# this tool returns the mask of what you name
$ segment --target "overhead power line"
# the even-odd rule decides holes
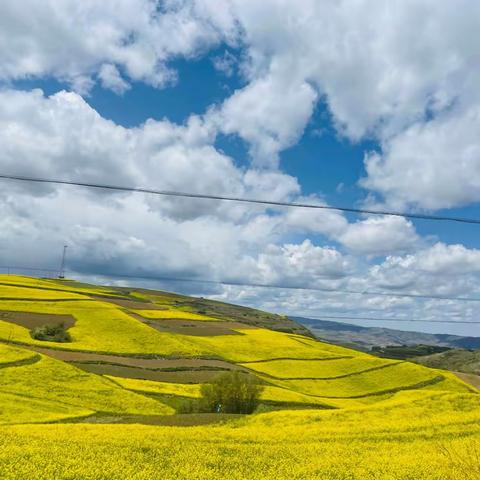
[[[408,293],[403,293],[376,291],[361,290],[339,289],[315,286],[310,287],[282,284],[267,284],[248,282],[221,280],[217,280],[202,278],[195,278],[164,276],[156,276],[141,274],[136,275],[132,274],[96,273],[89,276],[95,276],[111,278],[117,278],[160,281],[177,282],[198,283],[216,285],[235,286],[261,288],[291,290],[314,291],[319,291],[329,293],[337,293],[357,295],[379,296],[407,298],[449,301],[480,302],[480,298],[461,297]]]
[[[123,274],[98,273],[88,275],[111,278],[120,278],[161,281],[188,282],[202,283],[219,285],[242,286],[281,289],[289,289],[311,291],[320,291],[330,293],[338,293],[355,294],[376,296],[380,295],[385,296],[405,297],[410,297],[439,300],[457,300],[479,302],[480,298],[456,297],[433,296],[427,295],[405,294],[384,292],[358,291],[335,289],[329,289],[317,287],[303,287],[280,285],[259,284],[242,282],[233,282],[204,279],[181,278],[177,277],[163,276],[133,275]],[[411,322],[426,323],[467,324],[480,324],[480,321],[421,320],[417,319],[367,317],[367,316],[358,317],[323,315],[318,317],[309,315],[305,318],[316,320],[325,320],[329,319],[338,320],[363,321]],[[92,299],[64,299],[61,301],[92,301]],[[76,307],[76,309],[95,310],[96,307]],[[48,301],[55,302],[59,299],[37,299],[37,301]],[[27,268],[32,271],[37,270],[48,271],[44,269]],[[3,268],[16,269],[21,267],[3,267]]]
[[[444,320],[425,320],[415,319],[393,318],[366,317],[344,316],[323,315],[319,316],[308,316],[308,313],[306,319],[319,320],[338,320],[361,321],[369,321],[392,322],[403,322],[410,323],[408,322],[429,323],[436,323],[459,324],[480,324],[480,321],[460,320],[456,321]],[[294,318],[298,316],[292,316]]]
[[[174,282],[198,283],[203,284],[233,286],[287,290],[318,291],[328,293],[336,293],[356,295],[379,296],[447,301],[480,302],[480,298],[465,297],[408,293],[403,293],[380,291],[358,290],[330,288],[317,286],[303,286],[283,284],[269,284],[249,282],[210,279],[204,278],[178,277],[163,275],[133,274],[126,274],[100,272],[96,273],[88,273],[83,275],[111,278]],[[19,271],[53,272],[58,275],[58,269],[46,269],[12,266],[0,266],[0,269],[7,270],[10,272]]]
[[[0,270],[15,271],[23,271],[42,272],[46,272],[58,274],[59,270],[57,269],[46,268],[32,267],[23,267],[7,265],[6,266],[2,265],[0,265]]]
[[[377,215],[402,217],[413,219],[456,222],[475,224],[480,224],[480,219],[463,217],[434,215],[414,213],[405,213],[396,211],[380,210],[362,209],[350,207],[327,205],[320,205],[308,203],[287,202],[249,198],[195,193],[163,190],[158,190],[146,188],[124,186],[75,181],[42,178],[16,175],[0,174],[0,179],[49,184],[66,185],[108,190],[143,193],[162,196],[213,200],[245,203],[279,207],[303,208],[340,211],[348,213]]]

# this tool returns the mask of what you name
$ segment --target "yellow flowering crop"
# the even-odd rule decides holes
[[[279,378],[333,378],[345,375],[349,375],[380,367],[391,365],[399,362],[374,357],[366,358],[353,357],[349,358],[318,360],[274,360],[265,362],[251,363],[245,363],[244,366],[255,371]]]
[[[118,384],[127,389],[141,393],[149,393],[180,396],[182,397],[197,398],[201,397],[200,388],[201,384],[184,384],[144,380],[106,376]],[[324,406],[329,404],[322,402],[319,398],[306,395],[293,391],[278,387],[267,385],[262,392],[260,398],[262,401],[279,403],[292,403],[314,405]]]
[[[75,325],[69,329],[73,342],[57,344],[49,341],[49,346],[55,346],[55,348],[94,351],[110,353],[128,353],[174,355],[196,355],[209,352],[198,348],[186,339],[174,334],[160,332],[131,317],[112,304],[96,301],[54,302],[26,302],[20,301],[2,301],[1,310],[51,314],[71,314],[76,320]],[[36,345],[45,345],[45,343],[31,339],[28,329],[5,321],[0,321],[0,338]]]
[[[69,329],[73,342],[58,344],[31,339],[28,329],[6,321],[0,321],[0,373],[0,480],[158,480],[162,479],[215,480],[480,480],[480,393],[451,373],[404,362],[388,360],[298,335],[258,328],[235,329],[236,334],[203,336],[158,331],[128,313],[127,308],[90,297],[110,290],[87,285],[0,275],[0,310],[73,316],[75,324]],[[89,424],[85,422],[200,423],[212,420],[207,416],[175,417],[173,409],[163,403],[161,395],[196,398],[200,397],[200,384],[180,384],[92,374],[32,350],[11,346],[10,342],[83,352],[82,362],[100,362],[106,368],[125,363],[124,356],[156,356],[146,361],[135,360],[135,367],[113,369],[119,375],[148,376],[152,369],[175,365],[177,377],[183,380],[182,369],[198,368],[194,357],[214,357],[241,364],[265,382],[261,401],[298,408],[235,418],[225,423],[185,427],[133,425]],[[150,297],[168,310],[137,310],[138,314],[148,318],[180,318],[196,321],[216,319],[177,309],[171,296],[159,294]],[[163,362],[162,357],[180,357],[173,362]],[[224,362],[209,363],[228,367]],[[119,353],[116,357],[101,354]],[[174,399],[163,399],[175,405]]]
[[[273,383],[307,394],[318,395],[325,397],[354,397],[374,394],[407,388],[421,388],[424,384],[433,383],[444,379],[438,371],[407,362],[393,363],[386,368],[366,371],[359,373],[336,379],[318,380],[275,380]]]
[[[39,359],[34,363],[24,365],[7,367],[0,370],[0,392],[10,395],[2,399],[0,410],[0,423],[12,423],[12,413],[4,417],[6,406],[10,403],[16,404],[18,397],[32,401],[28,412],[30,421],[44,421],[43,415],[37,416],[35,409],[35,402],[46,402],[52,404],[54,413],[58,405],[69,407],[75,413],[79,411],[122,413],[153,415],[160,415],[174,413],[171,408],[155,400],[123,389],[109,380],[80,370],[72,366],[39,354]]]
[[[23,362],[29,359],[33,359],[37,356],[34,352],[20,348],[17,348],[13,346],[4,344],[0,344],[0,367],[11,364],[17,362]]]
[[[5,480],[21,480],[32,478],[40,480],[74,479],[91,480],[155,480],[159,479],[220,480],[346,480],[478,480],[479,467],[475,456],[480,447],[479,406],[473,395],[463,396],[440,397],[435,401],[418,401],[410,406],[401,404],[382,409],[371,408],[343,411],[288,411],[257,415],[229,424],[192,427],[160,427],[136,425],[49,425],[0,427],[0,477]]]
[[[74,281],[51,279],[41,279],[21,276],[0,274],[0,288],[3,288],[3,285],[22,286],[37,288],[40,292],[44,289],[64,291],[65,292],[79,293],[87,295],[100,295],[119,296],[117,292],[106,287],[82,284]]]
[[[86,298],[82,294],[60,291],[25,287],[21,286],[12,286],[0,285],[0,301],[4,298],[33,299],[46,299],[50,300],[67,299],[79,299]]]
[[[172,308],[167,310],[149,310],[145,309],[139,310],[130,310],[133,312],[143,317],[150,319],[182,319],[202,321],[219,321],[219,319],[199,314],[189,312]]]

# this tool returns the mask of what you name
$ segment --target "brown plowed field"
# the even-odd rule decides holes
[[[66,315],[46,314],[22,312],[4,311],[0,311],[0,320],[12,323],[26,328],[31,329],[47,325],[59,325],[63,323],[66,329],[73,327],[75,323],[75,318],[70,315]]]
[[[148,319],[135,314],[130,315],[157,330],[163,332],[167,332],[195,336],[207,336],[230,335],[242,335],[242,333],[234,329],[248,329],[254,327],[237,322],[223,321],[209,321],[182,319]]]
[[[68,351],[35,346],[30,346],[27,348],[62,361],[71,362],[82,362],[118,364],[128,367],[133,367],[145,369],[174,369],[178,368],[193,369],[201,367],[207,368],[228,369],[243,369],[242,367],[221,360],[199,359],[186,358],[182,359],[155,358],[147,359],[114,355]]]
[[[115,298],[108,298],[93,296],[91,296],[92,299],[97,300],[102,302],[111,303],[124,308],[129,309],[140,310],[144,309],[149,310],[167,310],[167,307],[157,305],[153,303],[125,299]]]
[[[176,383],[204,383],[209,382],[225,369],[205,370],[189,370],[171,371],[153,370],[117,365],[86,363],[80,363],[72,362],[72,364],[81,369],[95,374],[137,379]]]

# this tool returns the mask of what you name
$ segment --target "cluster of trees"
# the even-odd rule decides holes
[[[263,386],[257,383],[257,380],[251,375],[245,374],[238,371],[234,371],[219,375],[214,379],[212,383],[202,385],[201,390],[202,397],[201,406],[202,410],[207,412],[230,413],[238,413],[249,414],[253,412],[258,405],[260,395],[263,390]]]
[[[221,374],[214,378],[212,382],[201,386],[201,399],[198,401],[190,401],[182,405],[180,409],[180,413],[192,413],[196,412],[209,413],[224,413],[247,414],[253,413],[259,404],[260,396],[263,390],[263,386],[259,384],[257,380],[254,376],[238,371],[234,371]]]
[[[55,325],[46,325],[39,327],[34,328],[30,333],[31,337],[34,339],[44,341],[59,342],[64,343],[72,341],[70,334],[66,329],[64,324],[59,324]]]

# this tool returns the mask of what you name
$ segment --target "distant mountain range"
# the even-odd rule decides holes
[[[442,347],[470,349],[480,349],[480,337],[471,337],[443,334],[432,334],[399,330],[379,327],[366,327],[338,322],[298,317],[289,317],[293,320],[305,326],[317,337],[332,343],[339,344],[366,351],[370,351],[372,347],[399,346],[406,345],[410,346],[419,345],[428,345]]]

